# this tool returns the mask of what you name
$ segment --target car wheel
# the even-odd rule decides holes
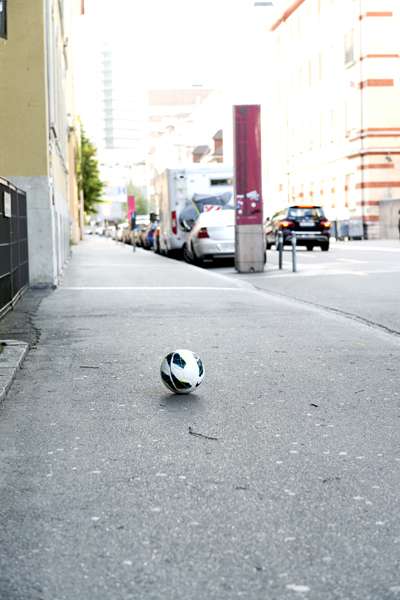
[[[191,255],[189,254],[187,244],[184,244],[183,249],[183,255],[185,262],[187,262],[189,264],[193,264],[194,261]]]
[[[278,251],[279,249],[279,237],[277,233],[275,236],[275,250]]]
[[[267,242],[266,246],[266,250],[267,250],[271,249],[272,245],[272,243],[268,242]]]
[[[321,250],[324,251],[328,251],[329,249],[329,242],[327,242],[322,244],[321,245]]]
[[[314,246],[311,244],[307,244],[306,249],[307,247],[307,251],[313,251]]]

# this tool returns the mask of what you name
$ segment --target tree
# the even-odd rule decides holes
[[[148,214],[148,202],[146,197],[140,188],[134,185],[130,179],[127,184],[127,189],[128,195],[132,195],[135,196],[135,206],[137,215],[143,215]]]
[[[97,152],[97,147],[86,137],[83,127],[81,130],[81,144],[78,150],[78,185],[79,191],[83,190],[84,202],[84,212],[87,214],[93,214],[98,212],[95,205],[105,201],[101,199],[103,191],[107,183],[100,181],[100,173],[98,163],[96,156]]]

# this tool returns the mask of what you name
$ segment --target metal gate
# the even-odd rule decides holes
[[[27,226],[27,203],[26,194],[4,179],[0,178],[0,318],[13,307],[19,298],[29,285],[29,272]]]

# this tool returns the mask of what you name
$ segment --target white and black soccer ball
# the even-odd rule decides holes
[[[179,349],[167,355],[163,361],[160,369],[162,381],[169,390],[178,394],[186,394],[191,392],[198,388],[202,382],[204,377],[204,366],[202,361],[198,355],[189,350]]]

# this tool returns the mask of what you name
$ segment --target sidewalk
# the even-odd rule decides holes
[[[38,342],[18,337],[32,347],[0,408],[0,599],[49,600],[232,600],[300,599],[316,600],[398,598],[400,592],[398,499],[400,491],[398,431],[400,346],[398,338],[338,316],[254,290],[250,284],[142,251],[94,237],[77,246],[60,288],[45,296],[30,320]],[[205,381],[195,394],[180,397],[170,394],[159,378],[159,367],[164,356],[178,347],[196,351],[205,363]],[[6,331],[11,314],[0,325],[0,333]],[[30,296],[21,299],[21,312]]]

